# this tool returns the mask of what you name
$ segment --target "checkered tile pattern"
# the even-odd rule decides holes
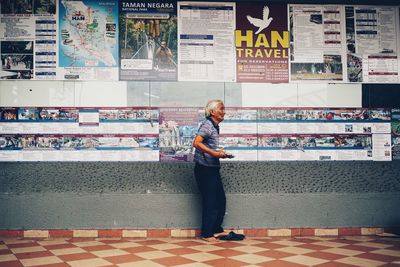
[[[242,241],[225,241],[211,244],[197,238],[184,239],[176,238],[0,238],[0,266],[75,266],[79,267],[116,266],[126,267],[133,266],[155,267],[160,266],[200,267],[211,266],[271,266],[275,267],[286,266],[327,266],[400,266],[400,239],[395,237],[361,236],[343,236],[341,237],[280,237],[248,238]]]

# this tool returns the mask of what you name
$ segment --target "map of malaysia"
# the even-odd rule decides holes
[[[116,67],[118,55],[118,33],[117,26],[118,10],[115,1],[102,1],[100,5],[98,1],[74,1],[62,0],[60,7],[60,35],[59,39],[60,55],[59,63],[61,67]]]

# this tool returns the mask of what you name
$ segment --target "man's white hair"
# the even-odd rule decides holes
[[[213,110],[214,112],[217,109],[218,105],[223,104],[223,101],[221,100],[211,100],[206,104],[205,111],[205,115],[206,117],[210,117]]]

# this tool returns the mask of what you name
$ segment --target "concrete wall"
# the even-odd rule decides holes
[[[200,201],[193,174],[193,163],[124,163],[120,162],[108,163],[57,163],[41,162],[39,163],[0,163],[0,229],[67,229],[96,228],[100,229],[121,228],[198,228],[200,224]],[[223,163],[222,174],[228,201],[228,207],[224,226],[242,228],[325,227],[392,227],[400,225],[400,165],[396,162],[251,162],[247,163]]]

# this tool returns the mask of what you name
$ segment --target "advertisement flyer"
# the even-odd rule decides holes
[[[346,21],[347,59],[347,77],[349,82],[382,83],[397,83],[399,80],[399,62],[398,58],[399,48],[398,38],[399,28],[399,16],[398,7],[390,6],[345,6]]]
[[[159,161],[159,112],[158,108],[145,107],[97,108],[99,107],[82,108],[31,107],[21,108],[5,107],[0,109],[0,160],[5,161]]]
[[[219,145],[224,149],[226,153],[234,156],[234,158],[221,159],[221,161],[257,161],[257,134],[221,134],[219,140]]]
[[[36,135],[0,135],[0,160],[4,160],[14,158],[19,161],[158,161],[158,135],[81,135],[45,135],[40,134]]]
[[[346,46],[344,24],[344,10],[343,6],[329,5],[318,6],[314,5],[289,5],[289,15],[291,38],[290,47],[291,45],[291,81],[319,81],[323,80],[344,81]]]
[[[20,1],[8,0],[2,0],[0,10],[0,52],[1,62],[0,79],[27,79],[50,80],[56,79],[57,61],[57,23],[56,10],[57,0],[51,0],[38,1],[30,0]]]
[[[392,137],[392,159],[395,160],[400,160],[400,109],[392,109],[391,131]]]
[[[235,42],[236,51],[237,82],[285,83],[289,83],[289,34],[287,25],[288,17],[286,4],[267,4],[263,2],[237,2],[236,19]]]
[[[159,132],[160,144],[160,161],[193,161],[193,156],[192,143],[198,128],[198,108],[160,108],[160,128]]]
[[[220,134],[257,134],[257,109],[253,108],[231,108],[227,107],[225,110],[226,113],[224,119],[220,124]]]
[[[102,109],[99,110],[100,122],[101,127],[103,132],[116,134],[119,133],[133,133],[154,134],[158,135],[159,131],[159,112],[158,108],[142,107],[136,108],[124,108]]]
[[[310,160],[314,161],[325,160],[367,160],[372,161],[372,142],[371,135],[337,135],[333,134],[325,135],[315,134],[309,135],[287,134],[258,134],[258,161],[273,160]]]
[[[178,18],[179,68],[178,81],[204,81],[235,82],[235,64],[234,34],[235,26],[235,3],[223,2],[178,2]]]
[[[177,81],[177,75],[177,5],[176,1],[147,1],[122,0],[119,2],[120,18],[120,39],[119,43],[120,51],[120,80],[154,80]]]
[[[80,1],[60,0],[59,9],[59,68],[58,79],[63,80],[118,80],[118,6],[117,2],[110,0],[98,1],[100,0],[84,0]]]

